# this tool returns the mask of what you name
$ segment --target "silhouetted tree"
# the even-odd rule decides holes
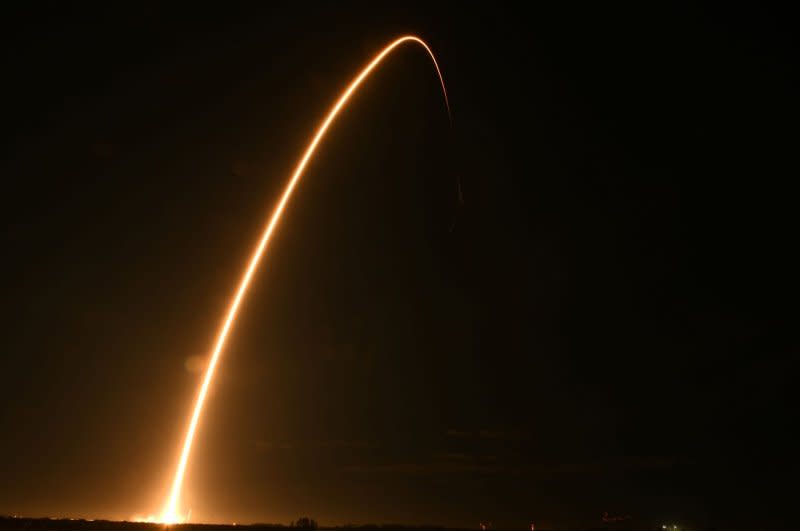
[[[306,516],[300,518],[295,522],[292,523],[292,527],[308,530],[315,530],[319,527],[316,521]]]

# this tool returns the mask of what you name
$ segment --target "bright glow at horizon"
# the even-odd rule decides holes
[[[229,306],[226,319],[218,334],[195,404],[186,434],[182,451],[175,474],[170,494],[159,521],[166,524],[181,523],[187,519],[180,513],[179,508],[182,486],[196,430],[206,397],[219,359],[243,298],[249,286],[252,277],[297,183],[303,174],[305,168],[331,124],[350,99],[354,92],[387,55],[400,45],[406,43],[417,43],[425,49],[432,60],[441,84],[447,110],[450,114],[449,103],[443,78],[434,54],[424,41],[412,34],[398,38],[385,47],[363,68],[342,93],[319,126],[292,174],[252,256],[233,299]]]

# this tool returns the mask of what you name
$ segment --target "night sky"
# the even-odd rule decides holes
[[[789,405],[798,368],[800,297],[798,234],[798,47],[791,16],[769,11],[566,6],[562,9],[387,3],[356,5],[261,4],[167,9],[135,3],[95,9],[44,2],[2,16],[2,132],[0,228],[2,294],[0,339],[0,514],[124,518],[161,512],[203,364],[241,272],[286,179],[319,120],[351,77],[380,47],[409,31],[427,40],[440,60],[453,111],[449,124],[435,73],[423,49],[409,45],[387,60],[335,124],[299,187],[250,291],[223,357],[199,432],[183,493],[195,522],[287,522],[307,513],[324,525],[399,522],[475,527],[483,520],[500,527],[602,526],[602,512],[631,516],[638,527],[674,520],[705,526],[784,525],[795,500],[797,411]]]

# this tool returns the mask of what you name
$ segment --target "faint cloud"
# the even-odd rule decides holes
[[[407,462],[370,465],[350,465],[343,468],[349,472],[370,472],[387,473],[412,476],[436,476],[460,474],[483,474],[492,475],[502,471],[502,467],[496,465],[480,463],[466,463],[442,461],[431,461],[429,462]]]
[[[257,440],[253,441],[254,446],[264,451],[285,450],[301,450],[340,449],[368,449],[377,448],[377,445],[366,441],[358,440],[333,439],[331,440],[282,441],[277,441]]]
[[[260,450],[267,452],[279,450],[289,450],[293,448],[292,444],[288,442],[280,442],[260,440],[253,441],[254,446]]]
[[[311,445],[318,448],[364,448],[362,449],[376,448],[378,445],[361,440],[344,440],[338,439],[336,440],[331,440],[313,441]]]
[[[622,459],[623,466],[627,468],[644,470],[661,469],[670,468],[683,463],[687,463],[689,462],[675,456],[630,456]]]
[[[562,462],[523,463],[500,459],[496,455],[474,454],[463,452],[444,452],[434,455],[430,460],[365,464],[359,463],[343,467],[350,472],[379,473],[413,476],[439,476],[469,474],[514,476],[526,475],[533,476],[575,475],[582,476],[603,476],[620,472],[629,472],[633,470],[670,468],[680,462],[678,458],[667,456],[625,457],[601,460]]]
[[[98,140],[92,146],[92,150],[96,157],[104,159],[109,159],[113,157],[114,153],[114,149],[112,144],[106,141]]]
[[[462,462],[467,461],[474,461],[475,457],[474,455],[462,452],[446,452],[444,453],[438,454],[438,458],[445,461],[458,461]]]
[[[446,433],[447,436],[459,438],[470,438],[474,435],[471,432],[458,430],[454,429],[449,429]]]
[[[506,441],[512,441],[527,440],[532,438],[532,434],[519,430],[498,430],[482,429],[475,431],[470,431],[450,429],[445,432],[447,436],[455,438],[470,439],[490,439]]]
[[[187,372],[192,373],[198,373],[204,371],[207,365],[207,356],[193,355],[186,358],[184,362],[184,367]]]
[[[232,176],[237,177],[247,177],[251,176],[256,173],[255,165],[250,162],[245,160],[237,159],[232,162],[230,166],[230,172]]]
[[[612,474],[616,472],[627,472],[645,470],[661,470],[671,468],[679,464],[686,462],[675,456],[624,456],[623,457],[586,461],[566,462],[550,464],[538,464],[526,466],[529,470],[553,474],[570,474],[601,475]]]
[[[328,343],[320,345],[317,349],[317,351],[323,360],[329,362],[352,362],[358,358],[358,352],[355,346],[349,343]]]
[[[358,472],[387,473],[414,476],[436,476],[466,474],[477,474],[492,475],[505,472],[516,473],[516,469],[498,463],[496,456],[473,454],[462,452],[445,452],[431,456],[430,460],[418,461],[382,463],[363,465],[365,464],[352,464],[344,468],[351,472]]]

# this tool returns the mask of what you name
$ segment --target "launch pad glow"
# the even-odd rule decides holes
[[[197,427],[213,377],[228,336],[236,318],[241,303],[247,291],[253,275],[281,218],[283,212],[291,196],[307,165],[330,126],[363,82],[384,59],[388,55],[400,45],[416,43],[424,48],[430,56],[440,81],[447,109],[449,114],[449,103],[443,78],[434,54],[424,40],[412,35],[407,35],[398,38],[387,45],[361,70],[340,95],[319,126],[299,161],[284,190],[249,261],[246,269],[227,311],[226,317],[215,342],[205,374],[200,387],[186,433],[182,450],[176,469],[169,496],[159,520],[165,524],[179,523],[186,520],[179,507],[183,482]]]

